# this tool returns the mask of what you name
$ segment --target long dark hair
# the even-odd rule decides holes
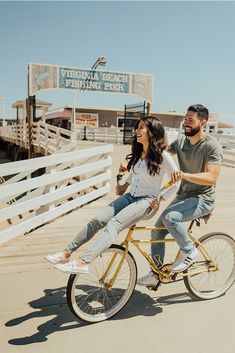
[[[138,120],[135,126],[135,130],[137,129],[140,121],[142,121],[146,124],[148,133],[148,137],[149,145],[147,153],[146,160],[147,165],[149,174],[153,176],[160,173],[160,169],[159,165],[163,162],[162,152],[166,149],[165,132],[164,128],[161,121],[157,117],[153,116],[147,116]],[[137,142],[136,133],[132,138],[132,154],[127,155],[126,159],[129,160],[127,167],[129,172],[132,166],[134,171],[135,165],[140,158],[143,150],[143,145]]]

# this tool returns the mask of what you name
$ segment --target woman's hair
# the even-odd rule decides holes
[[[148,137],[149,145],[147,153],[146,160],[147,165],[149,174],[151,175],[160,174],[160,169],[159,165],[163,162],[162,152],[166,149],[165,132],[164,128],[161,121],[157,117],[153,116],[145,116],[147,117],[140,118],[137,122],[135,126],[135,130],[137,129],[140,121],[142,121],[146,124]],[[126,159],[129,160],[127,167],[129,172],[132,166],[134,171],[135,165],[138,161],[141,156],[143,149],[143,145],[137,142],[136,133],[132,138],[132,154],[127,155]]]

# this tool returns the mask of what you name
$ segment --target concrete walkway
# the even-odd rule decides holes
[[[109,321],[91,325],[85,325],[77,321],[67,308],[65,293],[68,276],[54,270],[52,266],[43,259],[45,255],[62,248],[87,221],[92,216],[111,199],[115,197],[115,192],[106,197],[86,206],[81,209],[51,223],[0,248],[0,273],[1,279],[0,294],[1,300],[0,305],[1,321],[0,332],[0,353],[41,353],[62,353],[66,352],[90,353],[127,352],[140,353],[144,352],[153,353],[222,353],[234,353],[235,341],[235,284],[226,295],[211,301],[196,301],[189,296],[183,282],[161,286],[157,293],[138,287],[127,306],[117,315]],[[234,183],[235,169],[223,167],[221,176],[217,186],[217,201],[216,208],[209,223],[196,230],[199,235],[213,231],[221,231],[231,234],[235,239],[235,188]],[[113,172],[118,168],[119,163],[129,150],[130,146],[120,146],[114,145],[114,161]],[[136,256],[140,276],[148,272],[148,267],[142,258]],[[172,248],[169,253],[170,258],[175,252],[176,248]],[[153,224],[153,220],[149,220],[148,225]],[[120,241],[124,234],[122,233],[119,237]],[[114,177],[112,185],[116,185]]]

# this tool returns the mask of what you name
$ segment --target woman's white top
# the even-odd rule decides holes
[[[162,196],[165,200],[174,192],[179,188],[179,183],[174,184],[172,187],[160,193],[163,179],[164,175],[167,174],[170,181],[171,177],[171,172],[179,170],[175,163],[171,155],[167,152],[163,150],[163,161],[160,167],[160,173],[153,176],[149,174],[146,161],[140,159],[131,170],[129,175],[125,181],[131,186],[130,191],[131,195],[135,197],[146,196],[150,196],[157,197]]]

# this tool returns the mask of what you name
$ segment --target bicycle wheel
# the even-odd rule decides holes
[[[124,253],[124,247],[117,245],[112,245],[112,246],[95,259],[89,266],[89,273],[78,275],[74,274],[70,275],[67,286],[67,300],[69,307],[75,316],[81,320],[88,322],[99,322],[110,318],[119,312],[126,304],[130,298],[135,288],[137,277],[137,270],[136,263],[131,253],[129,251],[122,265],[112,288],[107,288],[107,284],[113,276]],[[102,283],[101,279],[114,256],[115,255],[114,261],[105,280],[105,283]]]
[[[184,277],[184,282],[189,292],[198,298],[203,299],[212,299],[222,295],[231,287],[235,280],[235,242],[233,238],[224,233],[218,233],[210,233],[205,235],[198,240],[201,242],[206,250],[215,263],[216,269],[212,261],[207,261],[200,251],[200,245],[198,248],[200,256],[198,260],[184,272],[189,275]],[[198,272],[203,271],[197,275],[196,272]]]

